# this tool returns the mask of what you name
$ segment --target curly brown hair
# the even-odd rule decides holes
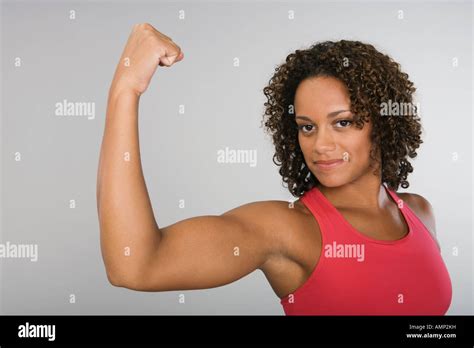
[[[373,163],[381,164],[382,182],[387,184],[390,189],[397,190],[400,184],[404,189],[409,186],[406,176],[414,170],[407,157],[414,158],[418,155],[415,150],[422,144],[420,118],[416,115],[408,117],[381,116],[381,105],[390,101],[398,103],[412,103],[414,93],[416,89],[406,73],[402,72],[399,64],[390,57],[380,52],[372,45],[356,41],[340,40],[319,42],[304,50],[297,50],[287,56],[286,62],[276,67],[268,85],[263,90],[267,99],[263,121],[267,132],[271,135],[275,148],[273,162],[280,167],[279,172],[292,195],[298,197],[320,183],[306,165],[298,140],[298,130],[294,113],[294,99],[297,87],[304,79],[322,76],[336,78],[345,84],[350,95],[351,111],[355,116],[354,125],[360,130],[369,119],[373,126],[371,133],[372,148],[370,154]],[[380,163],[377,156],[382,157]]]

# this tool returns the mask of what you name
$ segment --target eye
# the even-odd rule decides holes
[[[309,132],[304,131],[309,129],[305,128],[306,127],[314,127],[311,125],[300,125],[302,126],[298,126],[299,131],[301,131],[305,134]]]
[[[346,128],[351,125],[353,121],[351,120],[343,119],[345,120],[339,120],[334,123],[339,124],[337,123],[342,124],[342,127],[336,127],[339,128]]]

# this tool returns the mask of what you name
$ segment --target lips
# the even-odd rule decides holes
[[[316,164],[331,164],[336,163],[342,161],[342,159],[333,159],[335,160],[331,160],[323,161],[325,160],[315,161]]]
[[[341,159],[336,159],[334,160],[326,160],[324,161],[322,160],[314,162],[316,166],[316,168],[320,171],[328,172],[336,169],[343,165],[345,161]]]

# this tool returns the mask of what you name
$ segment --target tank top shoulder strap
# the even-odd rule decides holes
[[[313,187],[313,188],[306,192],[301,198],[301,200],[310,211],[317,221],[320,229],[321,234],[324,240],[329,241],[335,240],[337,236],[338,221],[338,217],[334,215],[333,211],[326,201],[317,187]]]
[[[408,221],[406,221],[414,226],[413,230],[417,233],[420,231],[424,231],[436,244],[440,252],[441,250],[440,245],[436,238],[433,237],[431,233],[423,222],[409,206],[393,191],[386,186],[387,191],[394,199],[397,203],[400,209]]]
[[[386,190],[386,191],[398,205],[402,210],[404,206],[403,201],[403,200],[399,198],[399,197],[395,192],[388,188],[388,187],[384,182],[383,185]]]
[[[410,222],[415,223],[415,224],[419,222],[418,219],[414,213],[404,201],[404,200],[399,197],[393,190],[389,189],[387,185],[384,182],[383,186],[384,186],[386,190],[393,199],[403,213],[404,216],[408,218]]]

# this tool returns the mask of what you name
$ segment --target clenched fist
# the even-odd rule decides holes
[[[184,56],[179,46],[172,41],[172,39],[156,30],[152,25],[146,23],[134,25],[123,52],[119,63],[116,69],[112,84],[112,88],[130,90],[139,95],[145,92],[158,65],[168,67],[182,60]]]

